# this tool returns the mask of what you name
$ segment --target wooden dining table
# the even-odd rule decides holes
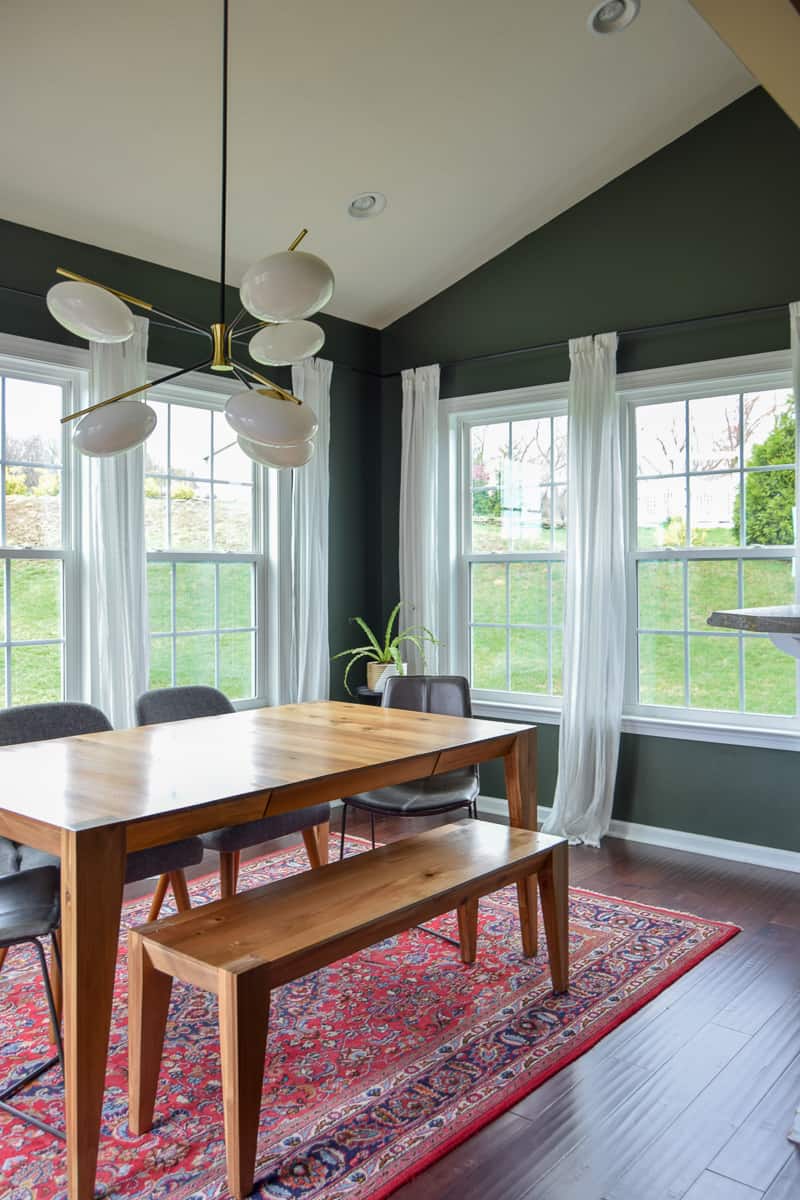
[[[536,727],[334,702],[319,702],[243,711],[226,715],[0,748],[0,835],[61,856],[64,999],[66,1150],[69,1200],[91,1200],[94,1192],[127,852],[343,797],[354,793],[434,775],[498,757],[504,760],[510,824],[536,829]],[[517,888],[523,916],[536,901],[535,885]]]

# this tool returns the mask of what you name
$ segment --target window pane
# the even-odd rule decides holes
[[[664,475],[684,472],[686,468],[686,410],[683,400],[673,403],[639,406],[636,413],[637,475]]]
[[[514,421],[511,426],[512,456],[504,486],[505,525],[514,548],[527,550],[549,546],[551,541],[550,530],[553,523],[552,497],[550,488],[551,472],[551,422],[549,418]]]
[[[690,704],[695,707],[710,709],[738,710],[740,706],[739,699],[739,637],[712,637],[694,637],[690,639]]]
[[[252,487],[238,484],[215,484],[215,550],[220,551],[251,551],[253,541],[252,526]]]
[[[794,539],[795,470],[771,470],[760,472],[748,472],[745,479],[746,541],[748,545],[793,545]]]
[[[548,625],[550,621],[548,599],[548,563],[515,563],[510,565],[510,619],[512,624],[535,624]]]
[[[783,465],[791,464],[795,461],[794,442],[794,412],[793,393],[789,388],[753,393],[746,393],[743,398],[745,434],[744,461],[746,466],[772,463]]]
[[[684,639],[681,635],[661,634],[641,634],[639,638],[639,703],[666,706],[683,706],[685,702],[684,669]]]
[[[739,415],[739,395],[692,399],[689,403],[690,445],[690,469],[694,471],[707,471],[738,467],[740,446]]]
[[[220,672],[219,687],[231,700],[248,698],[254,695],[253,676],[253,635],[248,633],[220,635]]]
[[[222,412],[214,412],[213,417],[214,441],[214,478],[221,481],[246,483],[253,484],[254,464],[243,452],[238,445],[235,435]]]
[[[506,671],[506,629],[481,628],[477,627],[472,629],[472,684],[476,689],[505,690],[507,686]]]
[[[648,549],[669,547],[678,548],[686,545],[686,488],[684,479],[666,479],[641,482],[637,484],[638,544],[641,549]]]
[[[787,559],[752,560],[743,562],[743,607],[757,607],[790,604],[794,603],[794,580],[792,574],[792,561]]]
[[[502,531],[502,496],[504,471],[508,461],[509,423],[504,423],[472,427],[471,434],[472,549],[478,552],[501,551],[508,548],[507,540]]]
[[[792,715],[796,714],[796,660],[791,656],[778,651],[768,638],[744,637],[745,711],[758,713]]]
[[[16,547],[57,548],[61,546],[61,469],[6,466],[5,471],[6,515],[6,544]]]
[[[556,485],[552,490],[553,538],[553,545],[558,550],[566,550],[567,534],[567,490],[566,485]]]
[[[5,613],[6,609],[5,602],[5,560],[0,558],[0,641],[6,640],[5,619]],[[2,677],[0,674],[0,706],[2,706],[3,700],[3,688]]]
[[[157,414],[157,422],[155,430],[148,438],[144,444],[145,460],[145,472],[165,476],[168,472],[168,437],[169,405],[148,397],[147,401]]]
[[[552,562],[551,567],[551,618],[553,625],[558,626],[563,625],[564,615],[564,566],[562,562]]]
[[[216,654],[215,639],[213,635],[192,635],[176,638],[176,665],[175,669],[176,685],[202,684],[212,686],[216,686],[216,675],[215,664]]]
[[[149,684],[150,688],[172,687],[172,640],[168,638],[150,638],[150,671]]]
[[[548,667],[549,647],[548,631],[512,629],[510,633],[510,654],[511,690],[517,692],[547,693],[549,689],[549,671]]]
[[[221,628],[245,628],[253,625],[253,568],[248,564],[222,564],[219,568],[219,622]]]
[[[11,622],[10,637],[15,640],[37,640],[61,637],[61,563],[57,561],[37,560],[12,560],[10,564],[11,584]]]
[[[0,706],[5,707],[8,703],[6,692],[6,649],[0,646]]]
[[[175,567],[175,627],[177,631],[198,630],[209,630],[215,628],[215,568],[213,563],[178,563]]]
[[[638,573],[639,624],[641,628],[653,630],[680,630],[684,629],[683,564],[679,562],[638,562]]]
[[[60,423],[63,408],[62,391],[58,386],[7,377],[5,385],[6,453],[8,460],[44,464],[57,464],[61,463],[62,427]]]
[[[145,510],[146,544],[148,550],[152,551],[168,549],[167,512],[167,486],[165,481],[148,476],[144,483],[145,500],[144,504]]]
[[[172,403],[170,407],[171,420],[170,459],[170,472],[173,476],[198,477],[207,479],[211,478],[211,411]]]
[[[16,646],[11,648],[11,670],[12,680],[11,703],[15,705],[61,700],[62,694],[61,671],[61,645],[50,645],[48,646]]]
[[[739,474],[732,474],[697,476],[690,479],[690,500],[692,531],[691,542],[693,546],[739,546],[740,505],[739,496]]]
[[[171,524],[171,548],[181,550],[211,550],[210,516],[211,512],[210,497],[210,485],[189,480],[173,480],[170,490]]]
[[[695,630],[708,630],[707,619],[715,609],[734,609],[739,607],[738,574],[738,565],[736,561],[712,560],[696,560],[688,563],[689,627]]]
[[[561,630],[552,630],[552,668],[553,676],[552,693],[555,695],[561,695],[563,690],[562,665],[563,653],[563,636]]]
[[[150,629],[154,632],[168,632],[172,629],[171,612],[171,565],[167,563],[149,563],[147,568]]]
[[[506,564],[484,564],[474,563],[471,568],[472,590],[472,619],[477,622],[506,623]]]
[[[565,481],[567,476],[567,452],[568,448],[567,439],[568,420],[567,416],[561,416],[553,419],[553,481]]]

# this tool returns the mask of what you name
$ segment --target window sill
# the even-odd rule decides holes
[[[800,751],[800,731],[778,728],[742,726],[637,715],[622,716],[622,732],[637,735],[793,751]],[[530,706],[507,702],[476,700],[473,704],[474,716],[492,719],[556,725],[560,724],[560,709]]]

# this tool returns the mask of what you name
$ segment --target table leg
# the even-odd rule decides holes
[[[93,1200],[96,1170],[125,869],[126,847],[125,825],[62,832],[61,868],[65,1049],[65,1069],[68,1200]]]
[[[536,763],[537,759],[537,730],[532,728],[517,735],[504,760],[506,791],[509,810],[509,820],[512,827],[538,830],[537,787]],[[518,903],[524,955],[528,957],[536,957],[538,950],[538,927],[536,897],[536,877],[532,877],[517,882]]]

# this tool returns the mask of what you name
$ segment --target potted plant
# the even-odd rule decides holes
[[[419,651],[424,666],[425,659],[424,644],[438,645],[438,640],[428,628],[420,625],[411,626],[394,632],[402,601],[393,608],[388,621],[383,642],[379,640],[362,617],[351,618],[360,628],[368,640],[366,644],[341,651],[333,659],[348,658],[344,676],[344,684],[350,694],[349,675],[354,665],[363,660],[367,663],[367,686],[374,691],[383,691],[387,679],[392,675],[405,673],[407,665],[402,656],[401,647],[405,644],[411,644]]]

